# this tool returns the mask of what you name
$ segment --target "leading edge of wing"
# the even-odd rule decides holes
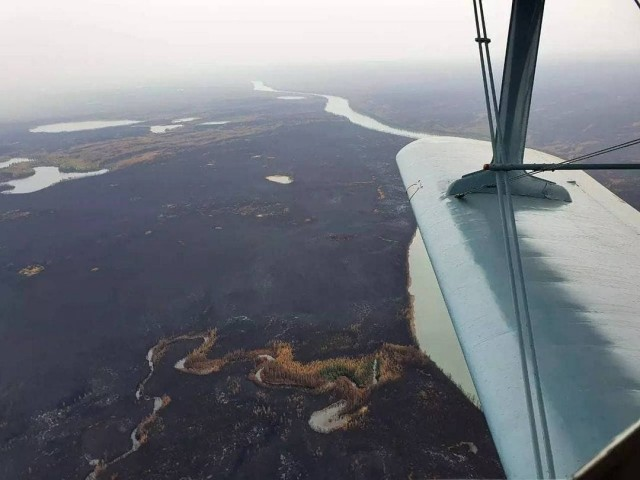
[[[573,203],[523,197],[513,197],[533,328],[557,476],[571,475],[610,441],[615,435],[637,419],[640,410],[640,303],[636,291],[640,281],[639,241],[640,237],[640,214],[587,175],[577,171],[546,173],[546,177],[568,188],[573,198]],[[536,474],[520,364],[517,336],[496,195],[470,194],[459,200],[444,195],[450,183],[462,175],[477,170],[491,158],[491,146],[487,142],[451,137],[430,137],[410,143],[397,154],[397,162],[432,264],[455,328],[505,470],[510,478],[530,478]],[[528,149],[525,154],[526,162],[552,162],[560,159]]]

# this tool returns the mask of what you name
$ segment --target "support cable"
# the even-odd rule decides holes
[[[506,209],[511,225],[511,232],[516,263],[515,264],[521,291],[524,320],[528,334],[534,384],[536,393],[544,447],[548,471],[550,478],[555,478],[555,471],[546,415],[546,411],[543,398],[532,325],[529,310],[518,237],[509,183],[508,175],[504,173],[502,177],[507,202]],[[491,63],[488,43],[485,43],[486,56],[494,109],[496,117],[496,130],[497,144],[499,149],[497,163],[504,163],[508,160],[503,158],[500,126],[497,117],[499,109],[498,105],[494,78]],[[482,0],[478,0],[484,38],[488,36],[487,31]],[[499,184],[499,178],[496,179]]]
[[[553,164],[535,169],[531,171],[507,178],[507,182],[511,182],[527,176],[533,176],[543,172],[554,171],[560,165],[572,164],[591,158],[640,144],[640,138],[639,138],[615,145],[577,157]],[[468,194],[477,193],[488,187],[493,187],[493,184],[486,184],[475,188],[456,195],[456,196],[460,197]]]
[[[516,262],[515,266],[521,290],[524,319],[528,337],[531,358],[533,379],[539,409],[539,413],[548,472],[550,478],[555,478],[555,471],[545,406],[540,377],[532,321],[531,321],[523,267],[515,218],[515,214],[512,201],[509,183],[506,172],[502,175],[502,180],[504,184],[508,215],[511,225],[511,231]]]
[[[519,346],[523,379],[537,474],[542,477],[541,455],[535,415],[533,409],[533,398],[530,382],[528,361],[523,330],[526,329],[531,359],[531,367],[536,395],[538,415],[540,420],[547,467],[549,477],[555,477],[555,473],[540,379],[535,344],[529,310],[514,212],[509,185],[506,172],[496,172],[496,182],[506,255],[510,278],[512,297],[517,323]],[[503,163],[501,133],[498,121],[498,104],[489,51],[489,40],[487,33],[482,0],[473,0],[476,28],[480,54],[484,89],[494,157],[497,163]],[[478,15],[478,5],[482,27],[482,34],[480,30]],[[489,99],[489,89],[493,103],[493,115]],[[488,69],[489,85],[487,85],[487,73],[484,68]],[[493,119],[494,113],[496,125],[494,132]],[[485,54],[487,59],[486,68],[484,58]],[[519,297],[522,303],[521,312]]]
[[[497,194],[503,232],[504,245],[507,258],[507,264],[509,271],[510,287],[516,320],[518,337],[518,342],[522,375],[525,389],[525,398],[529,420],[536,471],[536,475],[539,479],[543,477],[542,471],[540,450],[534,412],[525,346],[517,289],[515,279],[515,274],[513,266],[512,251],[509,232],[509,223],[507,219],[506,207],[503,198],[504,193],[503,176],[506,176],[505,172],[496,172]]]
[[[573,164],[590,158],[609,153],[625,148],[640,144],[640,137],[639,138],[608,147],[580,156],[560,162],[557,165]],[[553,170],[552,165],[554,164],[550,164],[549,168],[541,168],[528,173],[521,174],[510,179],[512,181],[527,175],[533,175],[547,171]]]
[[[497,148],[494,132],[493,116],[491,108],[491,104],[489,98],[489,92],[487,82],[487,78],[484,55],[482,46],[483,42],[486,46],[490,41],[486,36],[481,36],[478,13],[477,1],[473,0],[475,21],[477,36],[475,40],[478,44],[479,53],[481,64],[485,99],[488,116],[490,135],[493,153],[495,158]]]
[[[498,117],[499,110],[495,85],[491,61],[489,46],[489,41],[484,43],[485,54],[486,52],[489,81],[491,91],[494,115],[495,115],[496,129],[495,135],[498,148],[494,150],[494,158],[497,163],[503,163],[505,159],[502,159],[501,150],[499,147],[502,143],[500,138],[502,137]],[[479,0],[479,8],[483,35],[486,39],[488,37],[484,14],[483,4],[482,0]]]

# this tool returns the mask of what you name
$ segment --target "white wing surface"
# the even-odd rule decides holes
[[[640,214],[583,172],[573,171],[540,175],[566,187],[573,199],[573,203],[513,196],[530,310],[557,476],[570,476],[640,415]],[[448,185],[468,172],[478,170],[493,157],[488,142],[448,137],[428,137],[411,143],[398,153],[397,160],[420,229],[506,472],[510,478],[532,478],[536,474],[519,357],[518,340],[496,195],[470,194],[461,199],[445,196]],[[525,153],[525,163],[556,162],[560,159],[529,149]]]

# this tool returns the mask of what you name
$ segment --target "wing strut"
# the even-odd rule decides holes
[[[498,116],[498,127],[502,141],[502,155],[493,161],[500,163],[507,163],[518,164],[523,162],[523,158],[536,66],[537,57],[545,0],[513,0],[511,16],[505,60]]]
[[[522,164],[535,67],[544,5],[544,0],[513,0],[500,107],[498,107],[489,51],[489,44],[483,10],[482,0],[474,0],[474,8],[477,38],[481,63],[485,98],[487,109],[493,153],[493,165]],[[513,204],[511,200],[512,193],[509,176],[514,172],[484,170],[480,175],[493,179],[497,192],[514,312],[516,319],[521,368],[530,427],[531,441],[537,476],[551,478],[556,477],[538,367],[533,330],[530,317]],[[546,473],[542,467],[542,451],[546,460]],[[494,114],[496,127],[494,132]]]
[[[494,153],[493,163],[522,164],[530,109],[544,6],[544,0],[513,0],[499,107],[497,105],[488,45],[491,39],[487,38],[482,5],[480,0],[480,17],[482,25],[482,36],[476,19],[476,27],[482,67],[484,69],[483,49],[486,54],[496,121],[495,134],[492,119],[490,123],[492,144],[500,146]],[[571,198],[566,189],[550,181],[527,175],[518,175],[510,173],[506,175],[510,184],[512,194],[570,202]],[[460,197],[470,193],[496,193],[497,188],[496,177],[490,172],[481,170],[465,175],[450,185],[447,194]],[[485,88],[485,96],[490,117],[489,92]],[[476,0],[474,0],[474,7],[477,13]],[[483,71],[483,77],[486,83],[486,75]]]

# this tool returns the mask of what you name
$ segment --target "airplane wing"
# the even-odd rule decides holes
[[[556,476],[570,476],[640,416],[640,301],[637,294],[640,283],[640,214],[586,174],[577,170],[541,174],[569,190],[572,203],[524,196],[513,197],[527,291]],[[452,137],[427,137],[407,145],[396,157],[426,247],[476,387],[486,418],[509,478],[531,478],[536,476],[517,334],[497,198],[494,194],[471,194],[459,199],[445,194],[449,186],[463,174],[475,170],[492,158],[491,143]],[[527,149],[524,162],[545,163],[560,160],[547,154]]]

